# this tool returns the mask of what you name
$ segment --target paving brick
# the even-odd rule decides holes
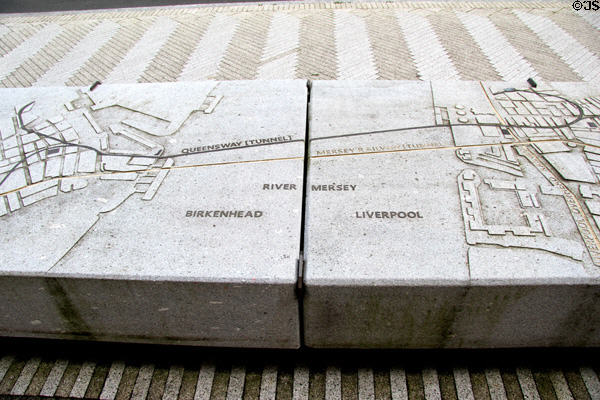
[[[101,74],[96,70],[94,75],[95,79],[102,81],[107,77],[109,73],[125,55],[127,50],[133,46],[140,38],[149,25],[149,20],[143,20],[136,24],[121,24],[118,32],[87,61],[66,83],[70,85],[87,85],[89,81],[88,77],[90,69],[100,64],[104,67]]]
[[[69,85],[87,84],[91,75],[102,80],[114,73],[130,83],[138,79],[145,82],[214,79],[277,79],[294,77],[316,79],[356,78],[377,79],[426,79],[430,78],[473,79],[521,78],[538,74],[542,79],[552,81],[590,79],[598,75],[595,67],[600,47],[598,18],[587,14],[579,16],[562,3],[548,2],[369,2],[365,3],[302,3],[142,9],[44,15],[0,16],[0,49],[14,65],[10,74],[30,60],[43,67],[30,75],[37,80],[58,63],[63,75],[70,75],[65,83]],[[515,7],[535,19],[541,18],[559,29],[578,49],[562,55],[510,11]],[[95,42],[96,49],[86,49],[80,41],[100,24],[109,20],[118,23],[118,32],[104,44]],[[28,44],[40,29],[47,29],[54,24],[60,25],[62,32],[52,39],[48,34],[37,48]],[[82,64],[65,66],[67,54],[77,48],[92,55],[87,60],[76,57]],[[38,83],[24,81],[22,73],[20,82],[3,77],[9,85],[34,85]],[[25,44],[31,50],[19,59],[17,49]],[[119,65],[128,56],[138,62]],[[582,48],[590,53],[580,58]],[[143,43],[144,34],[149,35],[147,44]]]
[[[467,80],[480,79],[499,80],[500,77],[492,65],[479,48],[477,44],[466,28],[460,21],[454,12],[441,10],[443,11],[431,14],[428,18],[442,44],[447,50],[456,68],[459,72],[462,79]]]
[[[267,36],[269,23],[272,16],[272,13],[254,13],[247,14],[238,27],[220,64],[216,75],[216,79],[255,79],[257,74]]]
[[[586,63],[596,65],[600,64],[600,58],[599,58],[578,41],[548,18],[519,10],[514,10],[514,12],[522,22],[526,24],[530,29],[534,31],[541,41],[545,42],[553,51],[557,55],[573,70],[586,81],[594,81],[598,78],[598,74],[591,73],[587,67]]]
[[[149,64],[141,78],[142,81],[151,82],[151,71],[155,69],[163,71],[167,75],[169,80],[175,81],[181,73],[191,53],[205,32],[211,17],[209,16],[200,16],[190,20],[179,20],[179,24],[176,30],[171,34],[166,42]]]
[[[416,12],[406,11],[398,11],[396,15],[408,45],[413,60],[417,67],[419,79],[426,80],[451,79],[459,79],[459,74],[452,61],[426,17]]]
[[[383,10],[376,13],[369,13],[365,18],[371,42],[379,79],[390,80],[399,80],[403,79],[412,80],[417,79],[417,71],[415,66],[410,57],[410,53],[399,26],[396,18],[392,11]]]
[[[535,34],[522,22],[508,13],[503,12],[490,15],[489,19],[498,28],[508,41],[516,50],[538,73],[543,80],[550,81],[578,81],[582,79],[545,44],[536,38]]]

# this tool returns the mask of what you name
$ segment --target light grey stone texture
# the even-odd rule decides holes
[[[307,293],[304,300],[306,345],[313,347],[402,348],[446,348],[544,346],[597,346],[600,342],[600,260],[598,251],[600,190],[593,159],[598,150],[600,132],[598,116],[576,121],[579,105],[587,116],[600,114],[600,87],[587,84],[539,84],[544,94],[516,91],[498,93],[506,88],[528,89],[526,82],[337,82],[317,81],[312,84],[310,109],[310,164],[308,170],[305,244]],[[489,125],[503,121],[513,127]]]
[[[100,86],[93,91],[74,88],[4,89],[0,102],[2,144],[0,180],[9,175],[0,188],[0,282],[1,302],[0,329],[5,335],[192,344],[215,346],[295,348],[299,346],[298,304],[294,292],[300,236],[306,103],[306,81],[245,82],[241,81]],[[35,103],[22,114],[27,127],[48,136],[16,129],[16,111],[35,99]],[[6,147],[13,146],[19,156],[8,158]]]

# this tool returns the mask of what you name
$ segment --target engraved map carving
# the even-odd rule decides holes
[[[481,85],[486,100],[449,103],[451,90],[444,93],[446,103],[437,101],[433,86],[429,94],[435,101],[424,109],[401,110],[409,121],[403,128],[364,132],[332,132],[341,134],[311,138],[311,158],[343,159],[339,155],[362,156],[373,153],[411,152],[430,159],[438,151],[445,151],[452,160],[452,179],[443,182],[450,185],[461,208],[452,214],[463,221],[466,244],[472,248],[494,247],[537,250],[575,261],[589,261],[600,267],[600,96],[568,96],[555,89],[510,88],[496,89]],[[0,120],[0,222],[31,209],[42,210],[61,199],[60,207],[69,207],[68,198],[87,191],[91,192],[88,210],[79,211],[88,218],[72,236],[77,241],[101,214],[113,211],[127,201],[147,202],[153,200],[173,168],[195,152],[204,152],[206,146],[197,146],[198,132],[185,127],[213,112],[223,99],[214,88],[201,96],[181,96],[175,104],[167,99],[150,98],[139,91],[78,91],[76,97],[62,105],[59,113],[44,115],[35,103],[17,103],[11,115]],[[372,180],[359,174],[359,182],[340,182],[359,195]],[[392,212],[363,208],[365,219],[392,218]],[[215,149],[256,147],[256,140],[215,145]],[[278,132],[281,136],[267,139],[264,145],[304,141]],[[419,223],[426,224],[434,213],[425,213],[411,204],[406,211],[419,212]],[[310,182],[317,186],[339,184],[337,179],[324,182]],[[460,221],[452,225],[463,231]],[[360,215],[354,210],[347,215]],[[456,231],[454,236],[464,243]]]
[[[459,128],[461,124],[473,124],[462,132],[463,136],[468,128],[471,134],[497,138],[499,143],[489,146],[457,148],[456,157],[469,166],[456,177],[465,227],[466,240],[469,245],[491,245],[542,250],[581,261],[587,251],[595,265],[600,265],[600,250],[597,233],[600,226],[600,187],[598,183],[600,166],[600,97],[591,97],[575,100],[565,98],[555,91],[516,90],[512,88],[495,93],[489,91],[488,95],[498,115],[493,117],[501,123],[496,127],[484,125],[492,122],[488,113],[483,119],[475,110],[464,112],[462,105],[453,110],[448,107],[437,110],[442,123],[451,124]],[[582,242],[572,238],[581,236]],[[561,221],[552,225],[549,221]],[[570,213],[572,220],[565,218]]]
[[[536,89],[526,83],[478,82],[388,82],[385,86],[348,84],[348,100],[339,102],[343,93],[337,85],[330,85],[324,99],[320,99],[321,114],[314,118],[311,157],[317,168],[313,168],[311,184],[329,182],[357,184],[354,194],[335,198],[337,210],[322,210],[313,225],[313,242],[326,242],[318,249],[335,247],[335,242],[321,225],[346,223],[340,229],[351,233],[358,243],[394,243],[389,246],[381,245],[380,264],[398,263],[395,278],[403,279],[402,270],[434,277],[438,270],[452,271],[458,276],[506,270],[505,259],[519,259],[519,265],[511,266],[527,277],[537,276],[536,262],[551,265],[543,271],[557,275],[564,265],[575,275],[593,265],[600,266],[600,90],[593,86],[540,83]],[[342,249],[338,253],[339,262],[360,270],[374,252],[357,262]],[[391,211],[416,209],[423,218],[411,221],[399,218]],[[333,197],[311,193],[309,208],[320,210],[320,202],[333,202]],[[350,111],[340,110],[340,104],[355,106]]]
[[[127,94],[84,92],[78,89],[77,98],[64,104],[62,113],[51,116],[39,114],[35,103],[15,105],[14,115],[0,120],[0,182],[0,217],[9,215],[46,199],[85,189],[88,185],[88,177],[98,176],[101,181],[128,182],[125,186],[121,185],[111,198],[101,198],[99,213],[111,211],[135,193],[144,201],[152,200],[175,163],[174,159],[165,155],[165,145],[169,139],[175,136],[184,123],[195,113],[211,114],[223,96],[209,95],[203,101],[195,99],[174,107],[161,103],[160,99],[149,100],[138,93]]]

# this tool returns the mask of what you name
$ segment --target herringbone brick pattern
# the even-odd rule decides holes
[[[424,80],[459,79],[459,75],[452,60],[426,16],[430,14],[428,13],[401,10],[396,12],[397,17],[414,62],[417,68],[419,78]]]
[[[115,36],[92,56],[81,69],[76,72],[66,83],[67,85],[80,86],[86,85],[97,80],[102,81],[111,73],[127,53],[127,52],[142,36],[148,27],[150,22],[149,20],[145,20],[134,23],[130,21],[123,21],[119,30]]]
[[[482,52],[472,50],[477,48],[477,44],[464,26],[452,11],[441,11],[436,13],[431,14],[428,18],[441,42],[444,47],[452,57],[453,62],[462,79],[467,80],[497,80],[501,79],[491,63]]]
[[[480,15],[473,13],[467,13],[457,12],[456,15],[472,36],[481,50],[488,59],[502,79],[507,80],[519,79],[523,80],[529,77],[538,77],[538,73],[534,68],[519,52],[508,39],[506,35],[488,18],[484,15]]]
[[[583,11],[585,12],[579,12],[578,15],[584,19],[592,26],[599,30],[600,30],[600,13],[593,13],[587,12]]]
[[[14,48],[10,51],[10,55],[0,58],[0,80],[4,79],[18,68],[23,63],[30,58],[31,55],[36,53],[49,44],[62,30],[60,25],[51,23],[45,26],[41,29],[30,36],[19,44],[11,41],[15,37],[11,37],[10,33],[10,29],[7,28],[9,40],[6,41],[10,45],[14,44]]]
[[[417,71],[411,59],[410,53],[400,29],[396,17],[391,10],[383,10],[382,12],[376,13],[370,13],[365,18],[369,35],[372,39],[371,44],[378,72],[379,79],[388,80],[413,80],[417,79]],[[390,57],[389,54],[395,54],[397,57]]]
[[[219,13],[211,21],[205,33],[195,48],[191,53],[183,70],[179,77],[180,80],[192,80],[215,79],[218,67],[238,27],[239,23],[243,16],[238,14],[233,14]]]
[[[264,5],[166,8],[0,17],[0,87],[16,87],[50,85],[88,85],[97,80],[109,82],[151,82],[216,79],[450,79],[481,80],[538,78],[549,81],[595,80],[600,70],[600,31],[597,17],[571,11],[569,3],[558,3],[388,2],[366,3],[295,3]]]
[[[178,27],[170,36],[164,45],[148,66],[139,81],[146,82],[175,81],[181,73],[190,55],[205,32],[212,17],[206,15],[193,18],[187,17],[175,17],[172,19],[178,22]]]
[[[299,41],[300,17],[282,12],[276,12],[273,16],[266,43],[262,56],[258,76],[259,79],[293,79],[295,76],[295,71],[298,59]]]
[[[336,10],[334,18],[335,24],[335,34],[336,52],[338,61],[337,79],[370,80],[377,78],[377,72],[364,18],[355,11],[351,10]]]
[[[71,48],[72,48],[100,22],[93,21],[91,22],[75,23],[63,27],[62,33],[37,52],[33,54],[10,74],[0,82],[0,86],[5,87],[27,87],[32,85],[66,55]]]
[[[299,61],[297,72],[297,78],[305,77],[309,79],[335,79],[337,75],[337,58],[335,52],[335,44],[333,14],[331,10],[324,10],[317,12],[305,13],[301,20]]]
[[[9,53],[17,47],[23,42],[28,39],[40,30],[41,25],[22,25],[13,30],[5,26],[3,28],[0,32],[2,36],[2,41],[0,41],[0,56],[3,56]]]
[[[600,41],[597,39],[598,29],[600,29],[600,18],[597,18],[598,24],[598,28],[594,28],[594,26],[590,24],[580,24],[581,18],[574,13],[544,13],[546,17],[551,20],[596,56],[600,58]],[[595,13],[600,15],[600,12]]]
[[[220,65],[216,77],[217,80],[227,80],[256,79],[258,69],[266,41],[268,30],[273,13],[253,13],[247,15],[238,27],[235,33]]]
[[[595,81],[600,75],[600,59],[558,25],[548,18],[543,16],[525,12],[520,10],[514,10],[515,15],[533,31],[541,41],[547,44],[552,50],[556,54],[574,71],[585,81]]]
[[[73,46],[67,48],[65,54],[55,63],[40,77],[36,80],[35,84],[41,86],[58,86],[62,85],[90,58],[97,52],[98,47],[102,47],[106,43],[118,32],[119,25],[113,21],[100,21],[89,33],[84,36]]]
[[[543,80],[550,81],[578,81],[582,79],[548,47],[544,42],[540,41],[530,29],[518,19],[507,13],[494,13],[489,16],[490,21],[502,31],[510,43],[523,58],[526,61],[531,65]]]

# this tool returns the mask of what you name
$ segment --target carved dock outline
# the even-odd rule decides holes
[[[594,265],[600,266],[600,242],[590,222],[585,214],[581,205],[575,195],[556,177],[552,171],[548,169],[545,165],[529,147],[529,144],[524,144],[518,147],[522,156],[526,157],[551,184],[559,188],[564,198],[570,212],[584,242]],[[479,83],[490,105],[496,114],[497,118],[506,125],[504,118],[500,115],[482,82]],[[512,128],[507,128],[508,132],[514,137],[515,141],[519,141],[519,138]]]

